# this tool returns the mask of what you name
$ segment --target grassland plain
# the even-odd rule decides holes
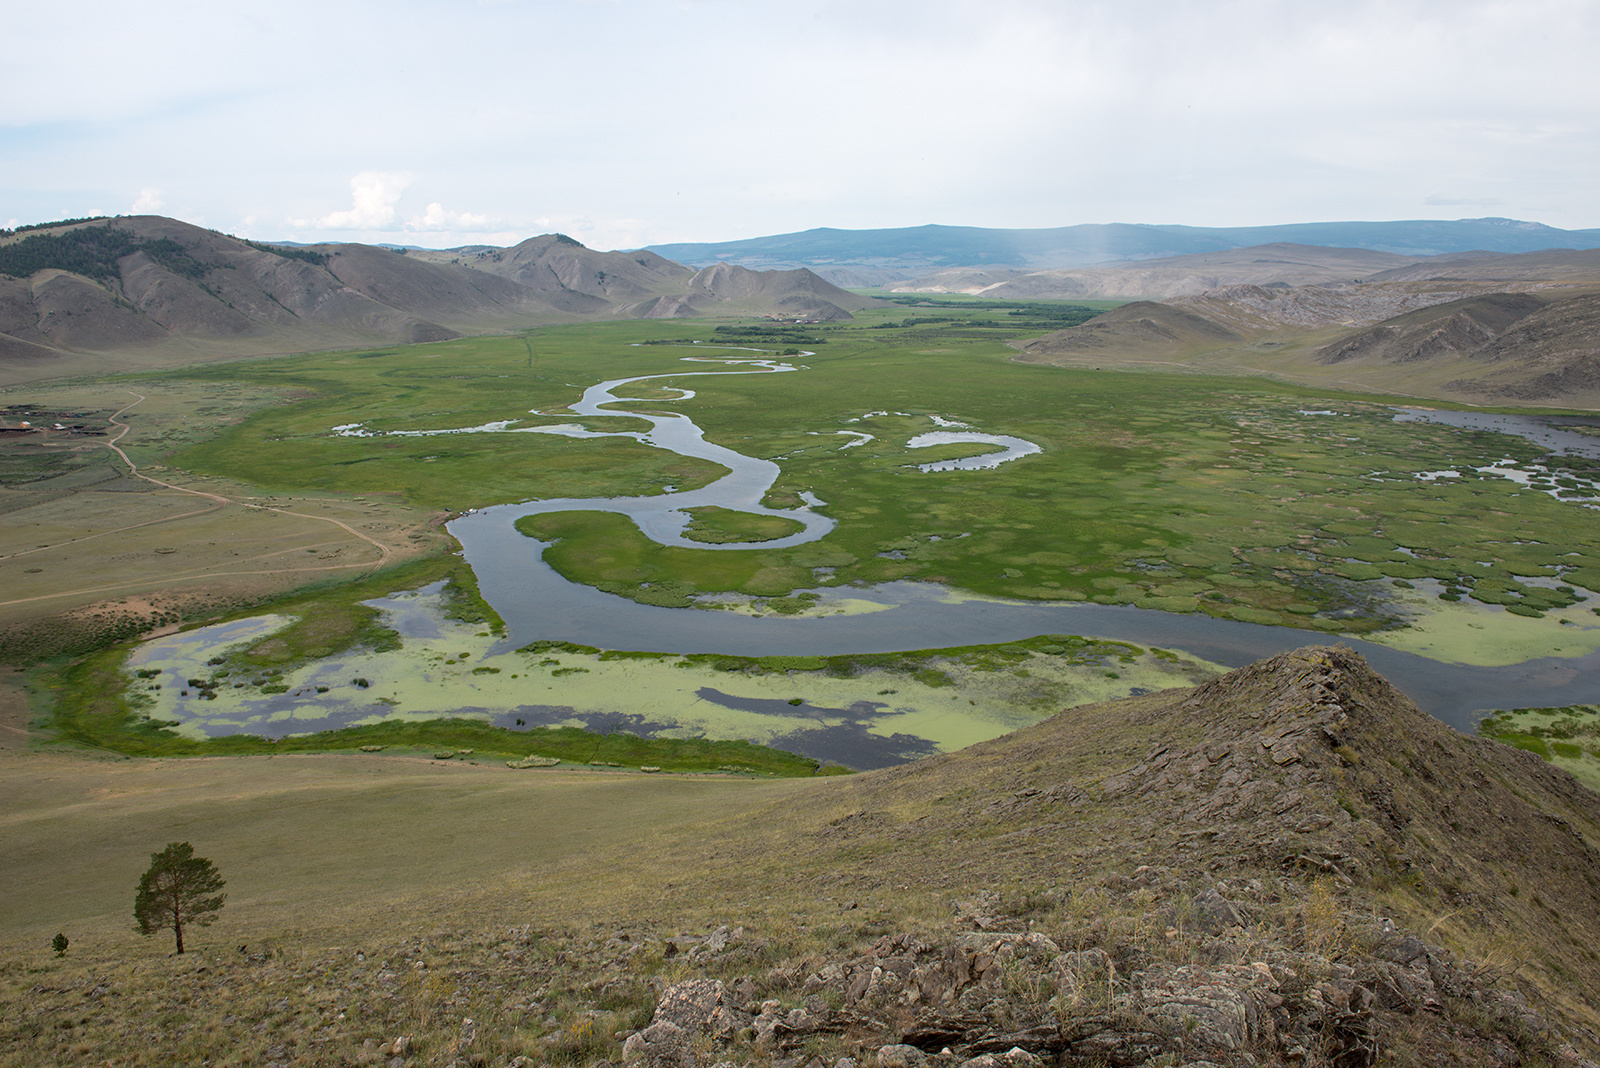
[[[1547,458],[1539,448],[1504,435],[1393,421],[1392,410],[1373,398],[1236,378],[1066,371],[1008,363],[1002,328],[964,320],[934,323],[865,317],[855,326],[809,328],[822,340],[799,374],[686,378],[696,396],[652,403],[691,416],[714,442],[782,465],[767,504],[788,506],[806,489],[819,495],[840,526],[823,541],[790,549],[705,552],[656,545],[615,514],[569,513],[527,519],[526,532],[557,541],[545,557],[569,579],[648,599],[667,587],[689,596],[727,592],[779,597],[810,587],[917,577],[993,596],[1116,603],[1358,634],[1396,627],[1418,611],[1439,612],[1461,603],[1497,604],[1555,634],[1589,629],[1584,590],[1600,589],[1600,547],[1583,496],[1592,465],[1579,457]],[[624,495],[706,484],[720,469],[627,440],[488,433],[411,437],[336,437],[329,428],[358,422],[371,431],[464,428],[506,419],[555,422],[583,387],[602,378],[706,368],[680,362],[682,348],[636,342],[716,337],[713,327],[629,323],[553,328],[528,339],[476,339],[395,351],[238,364],[197,372],[297,392],[306,399],[263,413],[170,458],[173,465],[277,488],[392,492],[421,507],[472,507],[527,498]],[[934,427],[933,415],[1040,443],[1045,452],[986,471],[916,472],[905,441]],[[1485,468],[1542,459],[1573,485],[1563,500]],[[1395,604],[1395,584],[1438,591],[1427,603]],[[591,430],[643,428],[625,417],[585,420]],[[1522,626],[1497,612],[1497,627]]]
[[[1576,655],[1593,647],[1599,631],[1585,593],[1600,585],[1600,550],[1585,501],[1595,472],[1581,458],[1553,458],[1514,437],[1395,421],[1376,399],[1237,378],[1073,371],[1009,363],[1011,323],[987,313],[899,318],[884,312],[779,338],[808,344],[799,373],[681,378],[691,398],[656,380],[650,406],[689,414],[714,442],[781,465],[767,504],[784,508],[815,492],[840,526],[822,541],[793,548],[707,551],[658,546],[614,513],[574,512],[530,518],[523,529],[554,541],[545,556],[566,577],[641,600],[678,604],[741,598],[760,610],[811,612],[807,589],[914,577],[986,596],[1120,604],[1370,635],[1441,658],[1489,662],[1515,648]],[[249,489],[265,500],[312,499],[371,507],[380,499],[420,523],[430,514],[535,498],[643,494],[710,483],[723,469],[626,439],[476,432],[391,437],[386,431],[469,431],[510,420],[520,427],[576,421],[566,405],[595,380],[707,370],[681,357],[718,355],[717,343],[762,340],[714,324],[600,323],[404,348],[250,361],[84,385],[100,393],[125,387],[165,397],[162,417],[129,439],[130,456],[172,478]],[[1039,443],[1045,451],[989,470],[919,473],[916,463],[990,449],[982,444],[907,450],[910,438],[951,422]],[[702,537],[781,534],[785,528],[702,510],[696,527]],[[645,430],[646,422],[620,413],[578,420],[592,431]],[[1504,476],[1509,461],[1555,471],[1519,482]],[[414,579],[410,572],[376,579],[388,591]]]
[[[36,432],[0,436],[0,662],[21,662],[71,650],[85,651],[113,639],[252,604],[334,576],[348,578],[445,549],[441,514],[415,509],[391,495],[311,494],[276,496],[237,482],[167,469],[160,457],[237,422],[250,412],[291,401],[293,394],[236,383],[147,377],[134,382],[124,380],[56,383],[8,391],[0,423],[31,421]]]

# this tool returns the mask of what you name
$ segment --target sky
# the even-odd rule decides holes
[[[0,226],[103,214],[162,214],[255,240],[384,242],[437,248],[510,243],[556,231],[599,249],[765,236],[822,226],[853,229],[940,224],[1016,228],[1114,222],[1233,226],[1322,221],[1511,217],[1570,229],[1600,227],[1600,6],[1592,0],[1340,0],[1156,0],[1108,4],[1055,0],[283,0],[251,5],[181,0],[61,0],[7,6],[7,62],[0,66]]]

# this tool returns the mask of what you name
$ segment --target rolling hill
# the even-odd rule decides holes
[[[245,241],[171,219],[144,215],[37,228],[0,239],[0,382],[17,382],[131,366],[390,343],[412,343],[577,319],[733,315],[809,320],[844,318],[873,302],[846,292],[801,269],[767,275],[727,266],[696,271],[647,252],[596,252],[561,234],[532,238],[512,248],[411,252],[354,244],[283,246]]]
[[[883,234],[892,256],[1000,261],[1065,255],[1069,247],[1151,254],[1182,239],[1217,246],[1201,252],[1076,269],[952,268],[897,288],[908,293],[970,293],[993,299],[1114,299],[1138,305],[1022,344],[1025,361],[1110,365],[1203,363],[1210,369],[1266,372],[1424,395],[1503,403],[1600,404],[1593,310],[1587,302],[1556,308],[1566,298],[1600,290],[1600,249],[1436,254],[1283,242],[1240,248],[1222,245],[1265,230],[1214,232],[1191,228],[1067,228],[1063,230],[1002,232],[934,227],[892,232],[811,231],[782,246],[822,261],[830,240],[864,248]],[[301,247],[245,241],[171,219],[146,216],[56,224],[0,237],[0,383],[180,362],[439,339],[595,318],[762,317],[794,321],[839,321],[877,302],[839,288],[806,267],[756,270],[727,261],[691,268],[650,250],[599,252],[562,235],[542,235],[509,248],[391,249],[352,243]],[[1587,231],[1561,232],[1502,219],[1456,224],[1337,224],[1265,229],[1304,239],[1342,235],[1404,247],[1471,239],[1498,246],[1589,239]],[[1502,321],[1509,296],[1482,322],[1467,311],[1452,325],[1415,315],[1424,309],[1494,296],[1525,293],[1552,304],[1516,329]]]
[[[1258,281],[1177,293],[1159,303],[1135,302],[1075,327],[1020,343],[1023,362],[1080,363],[1091,359],[1097,366],[1190,366],[1208,371],[1266,373],[1294,379],[1478,403],[1600,407],[1600,250],[1441,256],[1365,273],[1365,278],[1291,283],[1295,270],[1323,268],[1338,259],[1312,249],[1307,257],[1265,255],[1266,249],[1231,252],[1230,269]],[[1102,287],[1119,284],[1126,272],[1180,270],[1163,264],[1078,272],[1090,276],[1103,271]],[[988,296],[1040,276],[1029,275],[986,290]],[[1379,266],[1360,252],[1345,263]],[[1220,272],[1200,281],[1223,281]]]

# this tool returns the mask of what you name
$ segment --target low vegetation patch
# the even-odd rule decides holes
[[[396,568],[360,582],[302,592],[261,607],[294,619],[288,627],[208,661],[204,675],[175,681],[154,670],[127,671],[124,665],[131,646],[117,643],[78,660],[60,660],[37,670],[37,688],[50,691],[52,703],[46,724],[55,741],[135,756],[202,756],[301,752],[471,750],[490,760],[527,756],[529,734],[469,718],[443,717],[421,721],[391,721],[276,738],[241,733],[197,740],[172,731],[179,722],[150,718],[143,690],[127,687],[131,673],[140,686],[186,686],[203,698],[221,687],[245,684],[266,695],[288,693],[286,674],[312,661],[355,650],[378,652],[399,649],[400,637],[383,623],[381,613],[361,602],[419,582],[446,580],[441,599],[447,616],[497,634],[504,626],[478,595],[471,571],[457,558],[435,558]],[[817,773],[820,761],[742,741],[650,738],[558,728],[538,731],[541,752],[578,764],[601,760],[636,767],[644,763],[673,771],[726,771],[731,767],[757,775],[807,775]],[[600,652],[593,648],[560,643],[537,643],[524,651]],[[501,674],[496,666],[475,666],[466,671],[479,678]],[[371,685],[367,677],[356,677],[349,684],[363,691]],[[554,674],[587,671],[571,665]]]
[[[1600,793],[1600,705],[1573,705],[1556,707],[1520,708],[1494,713],[1481,720],[1477,728],[1479,734],[1533,753],[1558,767],[1570,772],[1592,789]]]
[[[692,540],[709,543],[756,542],[776,540],[799,532],[803,527],[797,521],[780,517],[735,511],[715,506],[686,509],[692,520],[685,532],[685,536]]]
[[[774,336],[733,335],[709,324],[626,322],[541,328],[536,361],[523,338],[475,338],[401,349],[264,360],[184,370],[184,382],[294,398],[223,427],[206,440],[174,441],[160,459],[183,471],[218,475],[271,492],[393,493],[416,508],[462,509],[523,500],[637,495],[704,486],[723,469],[627,439],[498,433],[386,438],[385,430],[436,430],[555,421],[580,387],[601,378],[704,370],[682,361],[686,341],[744,343],[781,350],[803,333],[812,353],[795,374],[683,378],[697,395],[675,400],[667,377],[649,385],[666,392],[648,403],[683,411],[714,441],[750,456],[778,457],[782,473],[766,502],[787,508],[809,489],[839,525],[823,542],[787,548],[701,552],[651,543],[625,517],[580,512],[535,517],[522,529],[556,543],[545,555],[565,577],[653,604],[685,607],[718,593],[785,600],[810,587],[914,578],[1006,598],[1119,604],[1356,634],[1402,626],[1410,609],[1395,606],[1396,590],[1428,603],[1497,606],[1495,626],[1529,627],[1581,608],[1600,587],[1600,544],[1576,493],[1600,474],[1596,460],[1552,454],[1510,435],[1396,421],[1377,397],[1231,377],[1136,375],[1013,364],[1005,342],[1039,323],[1087,313],[1064,304],[998,305],[920,297],[920,308],[864,312],[850,323],[738,327]],[[1040,443],[1043,452],[987,470],[919,473],[908,440],[943,425],[933,417]],[[693,538],[775,538],[794,528],[781,521],[711,510],[697,514]],[[620,415],[588,423],[632,430],[643,424]],[[331,429],[355,423],[376,436],[343,437]]]
[[[1144,648],[1125,642],[1070,635],[1049,634],[999,645],[978,645],[884,653],[795,656],[738,657],[721,654],[687,654],[682,659],[684,663],[709,665],[721,671],[757,675],[779,673],[816,672],[837,678],[849,678],[871,671],[888,671],[917,677],[941,664],[957,664],[975,671],[1002,671],[1030,661],[1036,655],[1048,657],[1056,663],[1075,666],[1094,666],[1117,661],[1130,661],[1146,652]],[[1155,656],[1172,658],[1170,653],[1155,651]]]
[[[201,739],[187,738],[170,730],[178,723],[139,717],[136,703],[120,692],[119,650],[110,650],[57,675],[65,689],[51,723],[61,741],[132,756],[179,757],[365,751],[401,755],[444,751],[452,757],[466,750],[473,760],[491,763],[526,757],[532,749],[565,762],[636,768],[647,764],[673,772],[738,772],[750,774],[789,776],[823,774],[821,761],[743,741],[641,737],[623,732],[597,733],[574,727],[515,730],[468,718],[446,717],[422,720],[392,720],[340,729],[271,739],[244,733]],[[262,692],[284,692],[288,688],[267,684]],[[91,697],[98,687],[103,695],[97,701]]]

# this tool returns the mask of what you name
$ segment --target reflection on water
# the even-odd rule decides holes
[[[543,639],[571,640],[613,649],[764,655],[819,655],[935,648],[1003,642],[1044,633],[1095,635],[1180,651],[1232,667],[1304,645],[1339,640],[1358,649],[1378,669],[1428,711],[1460,729],[1471,731],[1477,711],[1488,708],[1600,701],[1600,651],[1576,658],[1546,657],[1498,668],[1448,664],[1367,642],[1310,631],[1124,607],[957,598],[944,588],[911,582],[889,583],[870,590],[820,590],[818,595],[882,603],[882,611],[808,618],[751,618],[714,611],[652,607],[565,581],[540,558],[546,544],[520,535],[511,525],[526,509],[551,510],[542,503],[488,509],[450,523],[489,600],[507,624],[514,644]],[[1600,450],[1600,443],[1532,418],[1408,410],[1399,417],[1436,419],[1465,427],[1479,425],[1543,441],[1559,441],[1561,447]],[[560,508],[607,507],[604,502],[564,501]]]
[[[175,666],[202,663],[220,650],[244,643],[258,641],[283,628],[293,621],[289,616],[263,615],[200,627],[148,640],[140,644],[128,657],[128,666],[135,669],[168,669]]]
[[[1414,408],[1400,408],[1394,418],[1395,422],[1426,422],[1464,429],[1496,431],[1513,435],[1552,451],[1567,452],[1588,457],[1600,458],[1600,438],[1568,427],[1600,428],[1600,417],[1586,416],[1541,416]]]
[[[895,765],[940,752],[937,743],[902,731],[883,735],[880,722],[895,715],[883,702],[860,700],[841,708],[815,705],[807,701],[794,702],[783,698],[750,698],[728,694],[711,687],[702,687],[696,692],[702,699],[720,706],[761,715],[810,721],[810,725],[775,735],[769,743],[774,747],[824,761],[832,761],[860,771]]]

